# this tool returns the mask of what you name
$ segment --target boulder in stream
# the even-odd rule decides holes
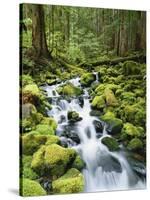
[[[73,168],[70,169],[62,176],[58,179],[52,182],[53,192],[56,193],[64,194],[69,193],[74,193],[83,192],[84,188],[84,178],[82,174],[77,169]]]

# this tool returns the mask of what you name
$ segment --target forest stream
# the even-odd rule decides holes
[[[146,189],[146,145],[147,141],[146,118],[146,11],[140,11],[96,8],[33,4],[22,4],[20,7],[20,69],[20,173],[20,194],[23,196],[29,196],[63,194],[103,191],[138,189]]]
[[[146,173],[144,166],[137,163],[136,167],[131,165],[126,158],[126,154],[123,149],[123,146],[121,146],[120,151],[115,152],[111,152],[101,141],[104,137],[111,137],[106,130],[107,125],[103,122],[97,117],[91,115],[91,111],[90,97],[87,88],[83,88],[84,93],[79,97],[67,98],[57,93],[57,88],[62,85],[69,82],[78,87],[82,87],[80,83],[80,78],[78,77],[68,81],[58,84],[50,86],[46,85],[42,88],[47,92],[48,97],[51,101],[52,109],[48,111],[48,116],[53,117],[58,124],[57,128],[56,133],[60,138],[62,145],[75,149],[79,154],[85,163],[85,167],[82,171],[85,181],[85,186],[84,191],[86,192],[99,191],[132,189],[145,188],[145,179],[142,175]],[[71,111],[76,112],[80,115],[80,120],[76,122],[71,122],[68,118],[68,112]],[[95,128],[94,124],[101,125],[103,130],[99,130]],[[97,72],[95,73],[96,77],[96,82],[98,82]]]

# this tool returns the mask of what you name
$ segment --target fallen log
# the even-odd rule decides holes
[[[125,57],[121,57],[110,60],[109,59],[105,60],[102,60],[89,63],[84,63],[80,64],[80,67],[89,67],[87,68],[91,67],[90,68],[101,65],[115,65],[121,62],[124,62],[130,60],[135,61],[141,63],[145,63],[146,61],[146,56],[142,54],[138,55],[136,55]]]

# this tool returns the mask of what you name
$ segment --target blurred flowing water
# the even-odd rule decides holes
[[[98,118],[90,115],[91,109],[89,98],[89,95],[87,89],[84,89],[84,93],[81,98],[74,98],[66,99],[62,96],[57,93],[57,88],[65,83],[66,82],[50,86],[47,85],[42,88],[47,92],[48,97],[52,99],[51,100],[52,109],[48,111],[48,115],[53,117],[58,123],[57,134],[60,138],[63,143],[68,147],[74,148],[78,152],[85,163],[86,167],[82,170],[85,180],[85,192],[104,191],[116,190],[137,189],[141,189],[145,188],[145,178],[138,175],[128,161],[127,161],[125,153],[123,151],[113,152],[109,151],[107,147],[101,142],[102,138],[106,136],[111,137],[106,130],[106,126],[103,122],[103,130],[97,135],[94,124],[94,120],[101,122]],[[82,120],[73,124],[70,123],[67,116],[68,111],[74,111],[78,112]],[[61,134],[66,131],[67,129],[69,133],[75,134],[78,138],[78,142],[74,141],[72,138],[76,136],[68,137]],[[73,85],[81,87],[79,77],[69,80]],[[145,168],[137,166],[137,172],[138,171],[144,174],[146,173]],[[81,101],[82,99],[82,105]]]

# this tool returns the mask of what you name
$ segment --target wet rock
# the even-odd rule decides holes
[[[98,132],[102,133],[103,131],[103,127],[102,122],[98,121],[99,120],[94,120],[93,122],[96,132]]]
[[[104,137],[101,141],[103,144],[107,146],[110,151],[115,151],[119,150],[119,143],[117,142],[115,138],[111,137]]]
[[[123,126],[123,122],[122,120],[115,117],[114,113],[113,113],[109,111],[107,112],[106,113],[106,114],[100,117],[101,120],[105,122],[106,122],[107,126],[106,129],[109,133],[110,134],[115,135],[113,134],[117,134],[121,132]]]
[[[75,122],[83,120],[82,119],[76,111],[68,111],[67,115],[68,119],[70,122]]]
[[[75,127],[76,126],[69,125],[65,125],[67,126],[63,126],[63,130],[64,130],[62,134],[60,135],[66,137],[66,138],[70,138],[71,139],[78,144],[80,143],[80,139],[77,133],[77,131]]]
[[[79,100],[79,104],[83,109],[84,103],[84,99],[81,95],[78,99]]]
[[[92,110],[91,112],[90,110],[90,115],[93,116],[98,116],[98,117],[102,115],[102,112],[98,110]]]

